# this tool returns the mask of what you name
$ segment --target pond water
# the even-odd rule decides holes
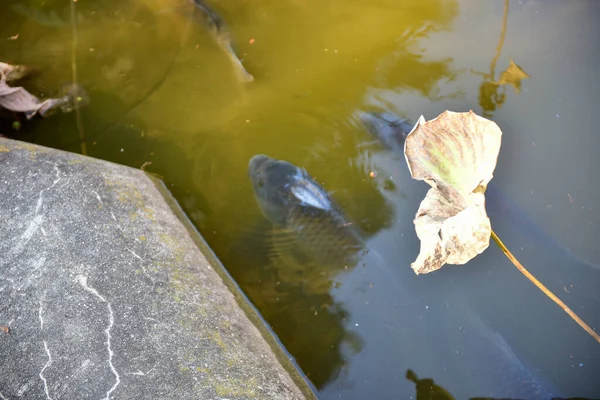
[[[430,120],[445,110],[474,111],[497,122],[503,132],[502,147],[487,205],[493,228],[521,262],[598,332],[600,328],[600,234],[599,135],[594,121],[600,100],[597,73],[600,69],[600,1],[382,0],[368,2],[353,0],[217,0],[210,2],[227,22],[237,51],[255,81],[246,84],[237,78],[231,63],[187,0],[79,0],[75,5],[77,40],[74,44],[70,3],[56,0],[5,1],[0,16],[0,61],[33,66],[40,71],[25,83],[32,92],[53,95],[59,86],[72,81],[72,51],[75,47],[78,80],[89,92],[91,103],[81,111],[79,129],[75,114],[59,114],[23,127],[16,138],[89,155],[159,174],[224,264],[325,399],[415,399],[415,384],[405,377],[409,368],[421,378],[430,377],[458,398],[519,395],[525,377],[534,375],[561,396],[600,397],[600,345],[519,273],[495,245],[464,266],[447,266],[432,274],[416,276],[409,267],[420,249],[412,221],[428,186],[410,178],[403,156],[378,147],[355,119],[357,110],[388,110],[415,121],[421,114]],[[285,262],[275,263],[267,257],[271,228],[258,210],[247,173],[248,160],[259,152],[303,166],[366,232],[369,245],[385,262],[382,270],[368,254],[360,263],[338,270],[293,271]]]

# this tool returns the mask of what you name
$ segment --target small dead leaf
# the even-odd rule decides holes
[[[89,99],[84,89],[77,85],[69,85],[63,86],[61,93],[61,97],[41,100],[22,87],[11,87],[8,83],[22,78],[30,72],[30,69],[24,66],[14,66],[4,63],[0,63],[0,107],[15,112],[23,112],[28,120],[37,114],[47,117],[59,108],[64,112],[70,112],[76,107],[87,105]]]
[[[427,182],[432,187],[421,203],[414,222],[417,235],[421,242],[421,249],[416,261],[411,264],[411,268],[418,274],[432,272],[442,267],[446,263],[458,265],[464,264],[488,248],[491,231],[491,225],[486,213],[484,192],[493,175],[501,143],[501,131],[495,123],[477,115],[472,111],[461,113],[446,111],[434,119],[426,122],[423,115],[406,138],[404,151],[406,160],[413,178]]]
[[[5,334],[9,334],[10,332],[10,328],[7,326],[0,326],[0,331],[1,331]]]
[[[521,81],[530,77],[525,71],[512,60],[510,60],[509,65],[506,70],[501,73],[499,80],[497,83],[499,85],[504,85],[509,84],[514,87],[516,93],[519,93],[521,88]]]
[[[32,72],[31,68],[21,65],[11,65],[6,63],[0,62],[0,80],[4,80],[9,83],[22,79],[28,75]]]

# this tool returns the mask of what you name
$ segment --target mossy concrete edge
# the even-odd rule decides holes
[[[317,390],[308,379],[277,337],[276,333],[271,329],[260,313],[243,292],[205,240],[201,233],[195,227],[166,186],[163,180],[151,172],[144,171],[160,193],[173,212],[187,230],[190,236],[209,263],[219,275],[236,300],[237,303],[251,321],[257,328],[274,353],[278,360],[289,374],[294,382],[308,399],[318,399]]]

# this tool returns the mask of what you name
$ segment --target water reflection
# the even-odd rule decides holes
[[[489,73],[470,70],[474,74],[482,76],[483,80],[479,87],[479,104],[483,112],[484,117],[491,118],[496,110],[500,108],[506,100],[506,85],[511,85],[518,94],[521,88],[521,81],[530,77],[524,70],[511,60],[508,67],[501,72],[498,82],[495,77],[496,65],[501,54],[505,39],[509,12],[509,0],[505,0],[502,23],[502,27],[499,40],[494,57],[491,62]]]

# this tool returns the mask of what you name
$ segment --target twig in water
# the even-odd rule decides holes
[[[72,35],[71,58],[72,80],[73,84],[76,88],[78,79],[77,74],[76,52],[78,43],[78,39],[76,22],[75,3],[78,0],[69,0],[70,2],[71,19]],[[83,129],[83,125],[81,119],[80,108],[78,102],[74,101],[74,108],[77,128],[79,136],[81,152],[83,155],[87,155],[87,146]]]
[[[537,287],[560,307],[591,336],[600,343],[600,336],[588,325],[573,311],[529,272],[515,257],[508,249],[492,229],[491,235],[493,239],[507,257],[523,275],[524,275]]]

